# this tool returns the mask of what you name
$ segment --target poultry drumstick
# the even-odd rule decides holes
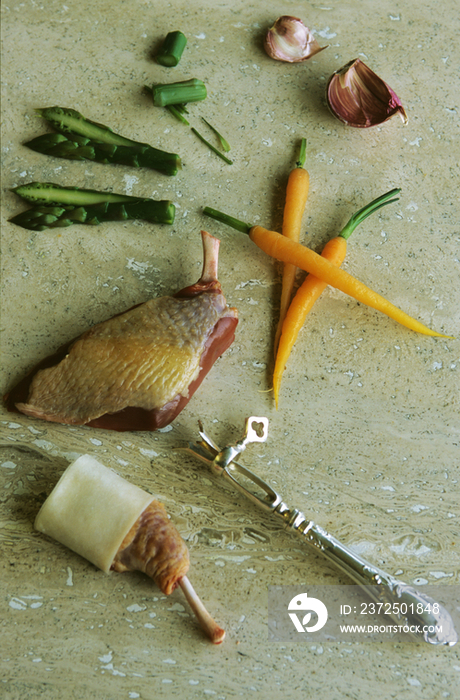
[[[113,570],[118,572],[141,571],[147,574],[167,596],[171,594],[177,586],[181,587],[200,625],[210,639],[217,644],[223,641],[225,632],[211,617],[196,594],[186,575],[189,568],[189,555],[185,542],[169,518],[163,505],[150,494],[127,481],[88,455],[82,455],[67,468],[37,514],[34,525],[35,529],[51,537],[79,554],[107,573]]]

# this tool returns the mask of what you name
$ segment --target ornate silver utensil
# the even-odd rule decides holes
[[[401,626],[401,622],[412,629],[421,630],[414,635],[433,645],[454,645],[458,638],[451,616],[445,608],[428,596],[370,563],[355,553],[297,509],[286,504],[278,493],[258,476],[235,460],[246,448],[249,443],[265,442],[268,436],[268,418],[252,416],[246,419],[244,437],[235,444],[220,449],[205,433],[201,421],[199,425],[201,441],[190,443],[185,450],[205,462],[215,474],[222,477],[241,493],[266,511],[282,520],[286,528],[299,536],[342,570],[378,604],[385,603],[385,612],[391,608],[391,618]],[[402,615],[401,610],[409,611]]]

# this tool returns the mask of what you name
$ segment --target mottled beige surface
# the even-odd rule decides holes
[[[2,393],[38,360],[93,324],[142,301],[195,282],[201,270],[201,227],[221,238],[220,278],[229,304],[238,307],[241,319],[234,345],[218,363],[169,432],[122,434],[45,423],[1,411],[1,600],[0,695],[9,699],[46,698],[265,698],[456,698],[460,676],[459,650],[408,645],[404,639],[383,644],[280,645],[267,642],[267,585],[350,582],[235,494],[221,487],[201,464],[171,450],[195,437],[199,418],[219,443],[240,438],[245,415],[266,415],[270,421],[270,441],[248,450],[243,461],[280,490],[284,497],[372,561],[409,582],[459,585],[459,342],[418,336],[330,289],[317,304],[299,338],[283,379],[279,411],[275,411],[271,395],[272,347],[280,288],[279,268],[243,236],[202,216],[205,204],[275,228],[280,227],[285,185],[299,139],[306,136],[311,187],[302,240],[318,250],[360,206],[393,187],[403,187],[400,201],[370,219],[352,236],[345,268],[431,327],[459,336],[459,172],[458,7],[454,0],[439,3],[415,0],[281,3],[141,0],[69,2],[23,0],[3,3],[2,180]],[[37,510],[69,462],[85,451],[162,500],[191,549],[191,581],[228,634],[223,646],[213,647],[201,635],[179,590],[167,599],[143,575],[105,573],[32,530]],[[178,208],[174,226],[125,223],[31,233],[6,222],[24,206],[9,188],[32,179],[172,199]],[[184,169],[174,178],[128,168],[50,159],[20,145],[47,129],[32,110],[54,104],[72,107],[122,134],[183,155]],[[398,118],[368,131],[347,129],[329,114],[323,95],[328,75],[358,55],[398,92],[410,119],[405,127]],[[223,163],[165,110],[154,109],[142,90],[143,84],[198,76],[208,84],[208,100],[190,107],[190,122],[207,134],[201,115],[220,128],[231,144],[232,167]],[[329,49],[306,63],[295,66],[271,61],[260,46],[265,28],[285,12],[300,16]],[[165,69],[152,62],[151,52],[168,31],[181,28],[190,39],[178,68]]]

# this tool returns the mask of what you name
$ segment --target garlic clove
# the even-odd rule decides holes
[[[313,35],[300,19],[292,16],[281,16],[267,32],[264,41],[264,47],[267,54],[272,58],[276,60],[288,62],[301,62],[307,60],[317,53],[327,48],[327,46],[321,47]]]
[[[327,84],[327,99],[328,105],[334,115],[346,125],[359,128],[367,128],[381,124],[397,113],[399,114],[404,124],[408,123],[408,117],[400,100],[394,91],[365,64],[359,59],[354,59],[332,74]]]

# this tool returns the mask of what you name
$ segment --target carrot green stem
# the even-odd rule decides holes
[[[342,230],[339,235],[347,240],[358,225],[370,215],[382,207],[393,202],[398,201],[399,197],[393,196],[398,194],[402,190],[399,188],[395,188],[372,201],[353,215]]]
[[[245,223],[238,219],[217,210],[206,206],[203,210],[203,213],[213,219],[227,225],[236,230],[242,233],[249,235],[252,225]]]
[[[160,50],[156,57],[156,61],[161,65],[168,67],[176,66],[179,62],[187,42],[185,35],[179,31],[174,31],[167,34]]]
[[[229,165],[234,164],[232,163],[234,162],[229,159],[210,143],[193,127],[191,127],[192,132],[204,143],[217,155]]]
[[[298,161],[296,163],[296,167],[303,168],[305,164],[306,158],[306,152],[307,142],[305,138],[302,138],[300,148]]]
[[[393,196],[400,192],[400,188],[395,188],[374,200],[361,209],[352,216],[339,234],[343,238],[348,239],[357,226],[366,218],[371,214],[387,204],[397,201],[398,197]],[[231,227],[240,232],[249,235],[251,229],[253,225],[243,222],[236,218],[209,207],[204,207],[203,213],[212,218]]]

